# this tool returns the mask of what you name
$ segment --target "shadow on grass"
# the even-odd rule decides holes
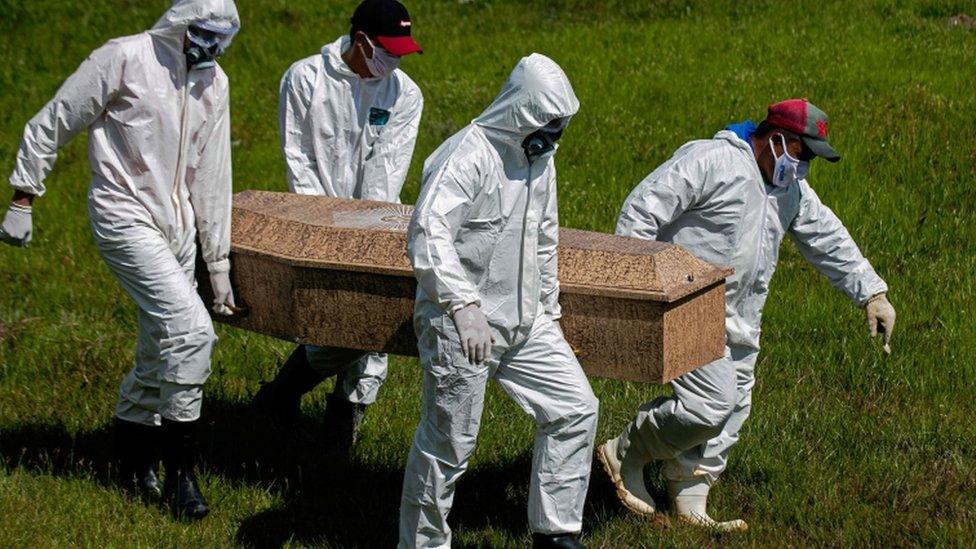
[[[247,404],[210,398],[206,405],[199,436],[205,471],[233,482],[255,485],[281,493],[284,503],[243,520],[236,534],[236,543],[256,547],[278,547],[287,542],[349,546],[392,546],[396,542],[399,501],[403,473],[401,469],[335,458],[325,440],[300,441],[277,434],[262,420],[254,416]],[[0,461],[4,467],[13,467],[59,476],[84,476],[103,486],[112,486],[112,431],[109,423],[97,430],[72,434],[60,425],[26,424],[0,431]],[[513,539],[527,539],[526,500],[532,459],[528,449],[525,454],[509,462],[483,463],[460,479],[450,521],[455,530],[501,529]],[[620,510],[611,487],[596,464],[586,508],[587,529],[595,529],[594,518],[602,522]]]

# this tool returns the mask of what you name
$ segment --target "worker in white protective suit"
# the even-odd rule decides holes
[[[195,427],[201,411],[202,387],[210,372],[211,350],[216,338],[207,308],[197,293],[194,271],[198,240],[214,291],[214,312],[230,315],[235,307],[229,276],[231,182],[229,79],[215,62],[239,28],[238,12],[232,0],[178,0],[148,32],[111,40],[88,57],[45,107],[27,124],[10,181],[15,191],[15,202],[3,224],[3,240],[26,244],[30,237],[30,202],[45,192],[44,181],[52,169],[59,149],[80,132],[89,127],[89,155],[92,173],[88,205],[92,232],[101,256],[138,307],[138,336],[134,368],[122,381],[116,412],[116,442],[123,485],[147,497],[166,496],[176,517],[197,518],[207,515],[208,507],[195,479]],[[166,471],[165,487],[158,486],[156,443],[162,446]]]
[[[405,7],[395,0],[366,0],[357,7],[351,20],[350,33],[325,46],[320,53],[292,64],[281,81],[279,112],[281,143],[286,163],[289,189],[298,194],[397,202],[411,162],[424,101],[419,88],[398,66],[402,56],[423,51],[411,36],[412,23]],[[326,436],[336,454],[346,454],[353,444],[367,406],[374,402],[387,374],[387,354],[301,344],[295,349],[272,382],[264,384],[255,398],[255,407],[278,427],[293,432],[300,416],[300,398],[328,377],[337,375],[336,387],[329,397],[325,416]]]
[[[558,326],[560,314],[557,262],[558,226],[556,176],[553,158],[557,141],[580,105],[562,68],[545,56],[533,54],[520,60],[495,101],[474,121],[440,146],[425,162],[421,194],[408,230],[408,253],[419,283],[414,318],[423,373],[423,401],[421,418],[406,465],[400,512],[400,547],[448,547],[452,536],[447,521],[457,480],[467,467],[478,433],[487,381],[492,377],[537,423],[528,506],[528,521],[537,547],[582,547],[578,539],[588,481],[599,405],[584,373]]]
[[[642,467],[651,460],[662,460],[674,514],[686,522],[725,531],[746,530],[743,520],[716,522],[705,510],[709,489],[726,467],[727,458],[750,411],[762,311],[783,237],[789,232],[804,257],[838,289],[866,311],[872,336],[882,332],[887,352],[896,314],[886,298],[887,284],[877,275],[837,216],[822,203],[806,179],[810,162],[818,156],[835,163],[840,157],[827,141],[827,117],[821,110],[804,100],[794,99],[770,105],[767,118],[758,128],[750,121],[731,126],[710,139],[688,142],[633,190],[620,212],[616,232],[620,235],[679,244],[707,262],[735,267],[735,272],[726,282],[726,356],[671,382],[675,394],[645,403],[620,435],[601,445],[597,453],[625,506],[635,513],[650,515],[657,509],[643,482]]]

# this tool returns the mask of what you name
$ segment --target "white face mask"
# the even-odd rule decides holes
[[[769,140],[770,149],[775,159],[772,182],[775,186],[782,187],[788,187],[796,181],[805,177],[809,167],[809,163],[800,161],[800,160],[789,155],[786,145],[786,138],[781,134],[777,134],[780,138],[784,154],[776,157],[772,136]]]
[[[372,58],[364,55],[365,64],[370,72],[374,77],[384,77],[390,74],[399,66],[401,58],[391,54],[381,47],[377,46],[367,37],[366,40],[370,45],[373,52]]]
[[[796,176],[798,180],[805,180],[809,173],[810,163],[809,161],[801,160],[798,165],[796,172]]]

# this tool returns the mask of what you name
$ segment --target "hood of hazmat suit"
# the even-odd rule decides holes
[[[411,162],[423,107],[423,97],[419,88],[400,68],[385,77],[361,78],[346,65],[341,54],[350,47],[350,37],[344,36],[322,48],[321,53],[294,63],[283,76],[280,87],[279,116],[282,149],[286,163],[290,191],[300,194],[397,202]]]
[[[230,37],[241,26],[235,5],[231,0],[178,0],[148,32],[114,39],[92,53],[61,87],[54,98],[28,123],[10,182],[13,187],[38,196],[45,192],[44,181],[55,164],[58,149],[86,128],[90,128],[88,152],[93,176],[89,192],[89,210],[96,242],[117,242],[133,238],[129,226],[152,228],[179,257],[191,251],[198,230],[204,259],[212,271],[228,269],[231,180],[229,98],[228,79],[219,66],[187,71],[183,40],[190,25],[203,22],[211,28],[226,28]]]
[[[759,350],[760,321],[770,282],[776,266],[780,244],[787,233],[791,235],[802,255],[838,289],[862,307],[874,294],[886,291],[887,287],[862,254],[841,221],[820,199],[805,179],[786,187],[765,185],[749,143],[732,131],[722,130],[709,140],[697,140],[686,144],[635,188],[625,202],[618,218],[616,234],[679,244],[707,262],[734,267],[735,272],[726,282],[726,323],[728,344],[752,351]]]
[[[530,163],[521,144],[526,137],[556,119],[567,119],[575,114],[580,106],[566,75],[556,63],[543,55],[533,54],[520,60],[493,103],[475,120],[440,146],[425,162],[422,188],[408,232],[408,250],[419,284],[414,318],[418,321],[450,313],[470,304],[479,304],[500,344],[512,344],[527,335],[540,311],[559,319],[556,247],[558,240],[557,193],[553,151]]]

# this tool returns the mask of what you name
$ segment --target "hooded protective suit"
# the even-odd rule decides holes
[[[750,144],[733,131],[719,131],[713,139],[688,142],[633,190],[620,212],[616,234],[679,244],[707,262],[734,267],[735,272],[726,282],[726,322],[727,344],[725,357],[673,381],[674,396],[645,403],[617,441],[619,460],[636,452],[641,460],[664,460],[663,475],[674,482],[704,477],[713,483],[726,466],[727,457],[750,410],[756,357],[759,350],[760,320],[783,237],[789,232],[804,257],[838,289],[860,306],[888,288],[866,260],[837,216],[823,204],[805,179],[787,187],[765,185]]]
[[[397,202],[410,165],[423,107],[423,99],[419,87],[399,68],[386,77],[362,79],[348,67],[342,57],[352,41],[347,35],[324,47],[321,53],[294,63],[282,77],[279,106],[279,120],[282,150],[286,161],[289,189],[298,194]],[[324,375],[339,373],[337,389],[348,401],[364,404],[373,403],[387,373],[387,358],[385,354],[306,346],[308,361],[312,368]]]
[[[89,128],[89,157],[93,176],[89,189],[89,211],[94,240],[104,260],[137,305],[139,330],[135,367],[122,383],[117,413],[121,419],[147,425],[160,425],[161,416],[180,422],[198,418],[203,384],[208,377],[211,348],[216,339],[209,314],[195,290],[194,267],[197,237],[209,272],[229,272],[231,192],[230,128],[228,78],[218,66],[188,72],[183,47],[187,26],[202,20],[236,33],[240,21],[232,0],[178,0],[149,31],[109,41],[90,56],[62,86],[54,98],[27,124],[10,181],[13,187],[35,195],[45,193],[43,182],[54,166],[58,149],[84,129]]]
[[[424,374],[422,415],[406,467],[400,513],[400,547],[445,547],[451,543],[447,521],[456,481],[466,468],[477,438],[487,380],[492,377],[537,423],[528,511],[531,530],[541,534],[579,532],[589,475],[598,404],[586,378],[556,322],[559,317],[557,266],[558,224],[555,169],[551,153],[530,163],[521,145],[525,137],[555,119],[570,117],[578,110],[578,102],[564,71],[549,58],[536,54],[521,59],[493,104],[470,124],[439,147],[425,162],[422,191],[408,231],[408,251],[419,283],[414,320]],[[488,361],[473,365],[463,354],[451,313],[469,304],[478,304],[486,316],[496,341]]]

